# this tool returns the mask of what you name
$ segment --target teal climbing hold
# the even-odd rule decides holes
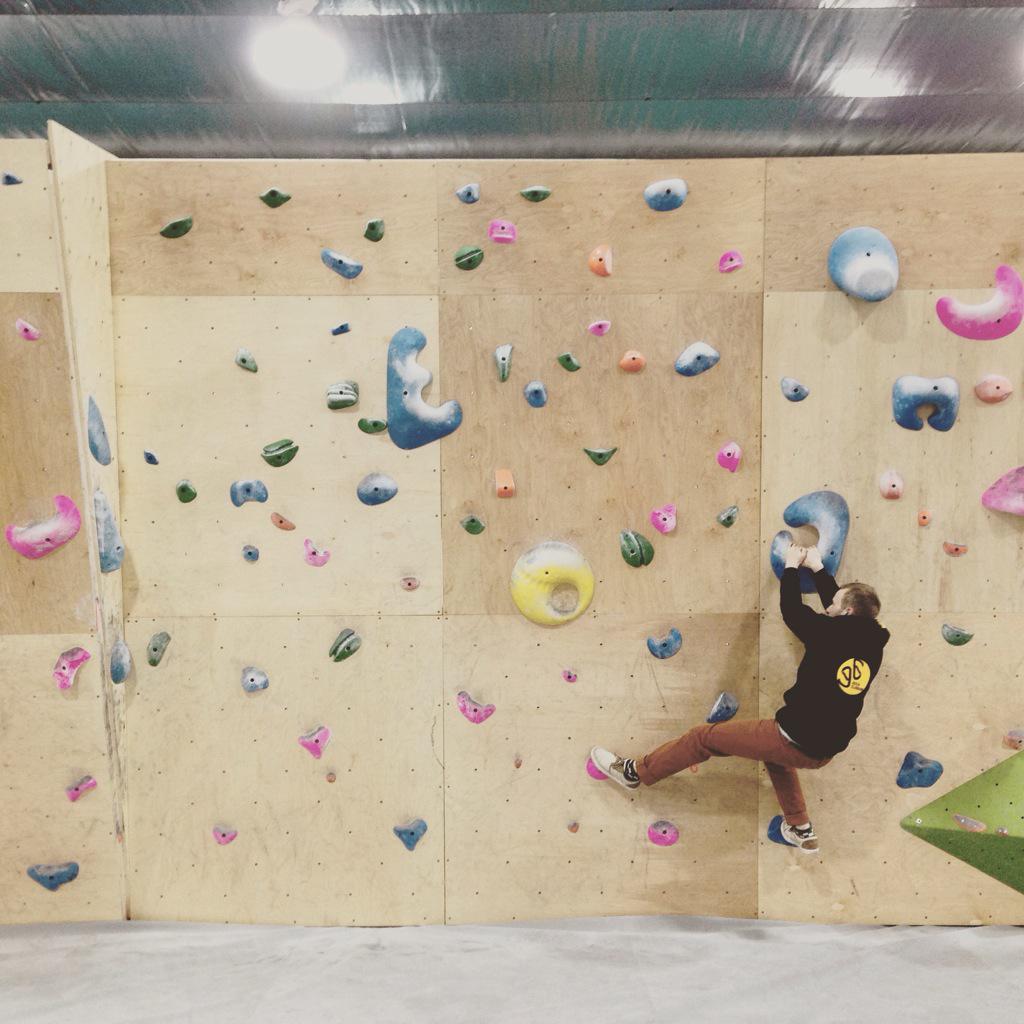
[[[75,862],[67,862],[62,864],[39,864],[30,866],[27,870],[27,875],[33,880],[51,892],[55,892],[63,885],[75,880],[79,873],[79,865]]]
[[[385,230],[384,220],[379,218],[369,220],[364,231],[364,237],[371,242],[380,242],[384,236]]]
[[[636,531],[624,530],[619,534],[620,544],[620,550],[623,558],[631,567],[642,567],[648,565],[653,561],[654,555],[653,545],[645,536]]]
[[[545,186],[541,185],[533,185],[521,190],[520,195],[527,200],[534,203],[538,203],[543,201],[551,195],[551,190]]]
[[[242,556],[245,561],[253,563],[259,560],[260,556],[259,549],[253,545],[244,545],[242,549]]]
[[[941,631],[944,640],[952,646],[962,646],[966,644],[973,638],[974,634],[961,628],[947,624],[942,624]]]
[[[150,666],[155,667],[159,665],[171,640],[170,634],[166,632],[160,632],[153,635],[150,639],[147,648],[147,661]]]
[[[497,347],[494,352],[494,356],[498,374],[498,378],[500,382],[507,382],[511,366],[513,348],[512,344],[504,344]]]
[[[272,208],[277,208],[288,202],[292,197],[290,194],[272,186],[258,197],[269,207]]]
[[[327,390],[327,408],[334,410],[347,408],[357,404],[359,399],[359,387],[357,381],[345,380],[330,386]]]
[[[718,513],[716,519],[721,525],[728,528],[736,523],[739,513],[739,509],[737,505],[732,505]]]
[[[564,352],[557,357],[558,364],[571,373],[579,370],[581,365],[576,357],[570,352]]]
[[[357,424],[361,431],[368,434],[376,434],[387,430],[387,421],[378,419],[360,418]]]
[[[465,531],[472,535],[478,535],[483,532],[486,528],[484,521],[475,515],[466,515],[459,523]]]
[[[116,519],[105,495],[101,489],[97,488],[94,493],[94,515],[97,533],[99,565],[102,573],[117,571],[121,566],[125,553],[125,548]]]
[[[354,655],[361,648],[362,637],[349,628],[345,628],[339,634],[331,646],[329,652],[331,659],[335,662],[340,662]]]
[[[326,248],[321,251],[321,259],[325,266],[334,271],[342,277],[348,280],[358,277],[364,268],[362,264],[356,260],[330,249]]]
[[[111,682],[115,684],[120,684],[127,678],[131,670],[132,661],[130,651],[123,639],[118,639],[111,650],[109,671]]]
[[[105,466],[110,464],[112,456],[108,437],[100,411],[92,395],[88,396],[87,431],[88,445],[91,453],[99,464]]]
[[[262,450],[261,455],[265,462],[271,466],[278,468],[288,464],[294,458],[298,451],[298,445],[287,438],[265,445]]]
[[[469,271],[477,268],[483,262],[484,256],[484,251],[478,246],[466,245],[459,248],[454,255],[454,261],[456,266],[460,269]]]
[[[608,463],[613,456],[618,451],[618,447],[610,448],[601,448],[597,449],[584,447],[583,450],[595,465],[602,466]]]
[[[176,494],[180,502],[185,503],[189,503],[197,497],[197,490],[189,480],[185,479],[178,482],[176,486]]]
[[[427,824],[421,819],[416,819],[403,826],[395,826],[393,830],[394,834],[401,840],[403,844],[409,851],[413,851],[420,840],[427,830]]]
[[[258,368],[256,360],[251,351],[245,348],[239,348],[236,353],[235,361],[238,366],[250,372],[254,373],[258,372]]]
[[[193,218],[189,215],[169,222],[158,232],[164,237],[171,239],[180,238],[189,232],[193,226]]]

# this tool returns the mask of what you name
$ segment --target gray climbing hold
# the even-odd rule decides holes
[[[334,410],[347,408],[357,405],[359,398],[359,387],[357,381],[345,380],[332,385],[327,390],[327,408]]]
[[[266,502],[268,498],[268,491],[266,486],[261,480],[239,480],[233,482],[230,487],[230,499],[237,508],[250,501]]]
[[[513,344],[504,344],[495,348],[494,353],[494,357],[497,369],[499,382],[507,382],[511,366]]]
[[[102,490],[98,487],[94,493],[94,512],[96,523],[100,569],[102,573],[114,572],[120,568],[125,554],[125,549],[114,515]]]
[[[723,526],[728,528],[736,523],[739,513],[739,508],[735,505],[731,505],[719,513],[716,517],[717,521]]]
[[[476,203],[480,197],[480,188],[478,183],[469,183],[456,190],[455,194],[462,203],[469,204]]]
[[[235,361],[238,366],[250,372],[254,373],[258,372],[258,368],[256,360],[251,351],[245,348],[239,348],[236,353]]]
[[[799,402],[804,400],[809,394],[809,389],[794,378],[788,377],[783,377],[780,382],[781,390],[784,396],[791,402]]]
[[[338,662],[345,660],[357,652],[361,646],[362,638],[351,629],[347,628],[341,631],[331,646],[329,652],[329,656],[333,661]]]
[[[252,545],[245,545],[242,549],[242,553],[243,559],[249,562],[255,562],[259,560],[260,554],[259,549]]]
[[[350,280],[359,276],[363,269],[363,265],[356,260],[330,249],[324,248],[321,253],[321,258],[324,265],[346,279]]]
[[[147,661],[150,666],[155,667],[159,665],[171,640],[170,634],[166,632],[160,632],[153,635],[150,639],[147,648]]]
[[[110,678],[112,683],[120,684],[127,678],[131,670],[132,661],[130,651],[123,639],[118,639],[112,648],[110,658]]]
[[[251,666],[247,666],[242,670],[241,679],[241,684],[244,691],[249,693],[256,692],[267,689],[269,685],[269,678],[266,672],[258,668]]]
[[[714,367],[720,360],[720,353],[705,341],[697,341],[686,348],[675,361],[675,372],[687,377],[691,377],[701,374]]]
[[[105,466],[111,464],[111,450],[108,437],[100,411],[92,395],[88,399],[87,429],[88,445],[91,453],[98,463]]]
[[[362,503],[370,506],[382,504],[390,500],[397,494],[398,488],[397,482],[388,475],[381,473],[371,473],[362,479],[357,487],[357,496]]]

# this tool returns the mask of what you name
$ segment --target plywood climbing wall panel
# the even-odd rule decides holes
[[[440,720],[441,624],[436,616],[306,617],[131,619],[128,640],[141,662],[127,687],[132,799],[127,823],[133,918],[275,923],[396,925],[439,922],[443,915],[443,863],[442,724]],[[342,626],[362,636],[362,649],[345,661],[333,663],[327,652]],[[333,733],[318,761],[299,745],[297,738],[323,724]],[[428,829],[411,853],[391,831],[418,817]],[[157,668],[143,658],[151,634],[164,630],[172,637]],[[243,692],[241,671],[251,665],[268,674],[269,686],[261,692]],[[239,833],[233,842],[220,845],[212,835],[215,826]]]
[[[360,417],[386,419],[385,381],[388,339],[406,323],[420,327],[429,338],[421,362],[436,373],[438,356],[437,301],[434,297],[360,298],[343,303],[324,297],[201,297],[125,297],[116,301],[120,431],[123,456],[123,528],[128,554],[124,570],[128,613],[135,615],[289,615],[297,613],[420,614],[440,611],[441,583],[439,450],[435,445],[408,452],[398,449],[385,433],[370,436],[356,427]],[[400,484],[396,498],[378,507],[365,506],[355,496],[358,482],[372,472],[388,473]],[[228,496],[233,480],[261,479],[268,487],[269,500],[235,507]],[[346,379],[359,384],[359,405],[330,411],[325,400],[328,387]],[[270,467],[261,456],[263,445],[288,437],[300,446],[297,456],[284,467]],[[331,552],[330,562],[318,569],[305,562],[304,540]],[[183,478],[192,482],[199,496],[188,504],[179,502],[174,489]],[[256,374],[234,363],[238,348],[248,348],[258,361]],[[290,533],[276,528],[270,520],[275,511],[296,525]],[[330,329],[346,318],[352,331],[334,338]],[[260,550],[257,563],[243,560],[244,544]],[[402,588],[402,577],[416,577],[421,585],[412,592]],[[158,466],[144,461],[144,448],[158,456]],[[437,375],[434,394],[448,382]]]
[[[21,184],[0,185],[0,281],[5,292],[42,292],[57,293],[59,289],[58,249],[54,233],[51,207],[52,197],[48,149],[45,141],[0,139],[0,173],[9,173],[21,179]]]
[[[338,299],[371,294],[436,294],[437,287],[435,200],[430,163],[407,161],[174,161],[121,161],[109,169],[111,247],[114,293],[122,295],[331,295]],[[364,263],[360,277],[346,281],[320,262],[325,247]],[[183,237],[168,240],[158,233],[168,222],[191,215],[194,227]],[[273,186],[293,196],[286,204],[271,209],[258,197]],[[385,219],[385,238],[375,243],[363,237],[368,220]]]

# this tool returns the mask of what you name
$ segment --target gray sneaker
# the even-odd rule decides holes
[[[629,781],[624,774],[624,760],[617,755],[603,748],[594,746],[590,753],[591,760],[597,768],[611,779],[625,788],[632,790],[637,789],[640,785],[639,781]]]
[[[813,827],[810,823],[803,827],[798,827],[790,825],[783,820],[780,825],[780,832],[786,842],[806,854],[819,854],[819,839],[814,832]]]

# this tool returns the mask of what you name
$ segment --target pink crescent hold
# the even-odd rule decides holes
[[[943,325],[958,336],[973,340],[996,340],[1007,336],[1019,326],[1024,315],[1024,282],[1016,271],[1010,266],[1000,264],[995,273],[995,290],[989,299],[979,304],[969,304],[948,296],[940,298],[936,304],[936,312]]]
[[[11,524],[6,527],[5,536],[11,548],[26,558],[35,559],[45,556],[70,541],[78,532],[81,526],[81,514],[72,499],[64,495],[58,495],[53,498],[56,514],[48,519],[21,526]]]

